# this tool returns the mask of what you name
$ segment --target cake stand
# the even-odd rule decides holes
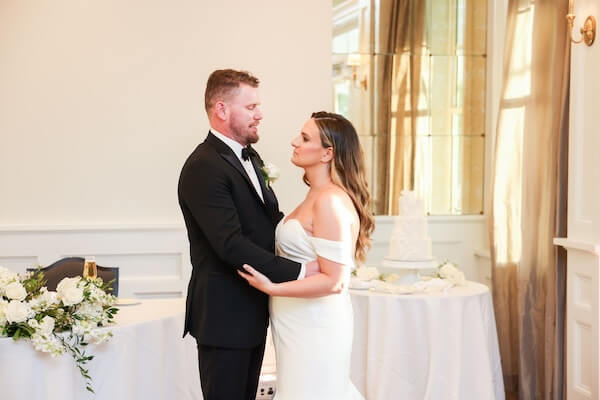
[[[395,273],[400,277],[394,284],[409,285],[418,281],[419,281],[421,274],[425,274],[432,273],[440,265],[436,259],[413,261],[401,260],[395,260],[387,258],[384,258],[382,265],[386,271],[383,272]]]

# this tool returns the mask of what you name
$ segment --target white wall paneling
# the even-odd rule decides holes
[[[571,44],[571,55],[569,143],[567,238],[557,238],[554,242],[567,250],[566,349],[566,400],[588,400],[600,398],[600,331],[600,201],[600,160],[597,155],[597,150],[600,146],[600,116],[594,103],[600,90],[600,82],[597,78],[597,69],[600,62],[600,48],[596,42],[591,46]],[[576,38],[579,34],[579,28],[588,15],[593,15],[597,18],[600,10],[596,1],[588,0],[575,1],[574,13],[577,17],[573,32]]]
[[[0,265],[19,271],[39,265],[46,266],[63,257],[76,256],[94,256],[99,265],[119,268],[119,296],[124,297],[177,297],[185,295],[190,274],[189,247],[185,227],[177,225],[153,226],[118,226],[106,227],[94,226],[82,227],[52,226],[36,227],[26,226],[0,227]]]
[[[485,249],[489,248],[485,216],[428,216],[428,222],[429,231],[433,244],[433,255],[439,262],[448,261],[455,263],[465,274],[468,279],[490,285],[490,269],[489,252]],[[377,216],[375,230],[373,235],[372,248],[367,257],[366,265],[375,266],[385,271],[381,264],[388,251],[390,239],[394,224],[394,216]]]
[[[0,265],[19,271],[39,265],[46,266],[63,257],[74,256],[94,256],[99,265],[120,267],[120,295],[124,297],[173,297],[185,295],[191,270],[188,239],[183,225],[102,226],[0,226]],[[465,273],[468,279],[488,283],[485,278],[489,271],[489,261],[478,256],[478,249],[483,248],[487,239],[484,216],[468,217],[429,217],[429,228],[433,243],[433,254],[440,262],[446,260],[456,263]],[[390,236],[395,217],[377,216],[372,248],[365,264],[379,267],[388,250]]]
[[[599,331],[600,323],[600,293],[599,289],[600,253],[600,246],[582,242],[565,239],[555,239],[555,244],[565,247],[568,253],[567,284],[566,352],[567,356],[567,400],[580,400],[597,399],[600,394],[598,376],[600,357]]]

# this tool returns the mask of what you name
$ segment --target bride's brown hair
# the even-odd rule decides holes
[[[374,229],[374,219],[371,211],[370,196],[365,171],[364,155],[355,129],[350,121],[340,115],[321,111],[313,113],[311,117],[315,122],[320,132],[321,143],[324,148],[332,147],[333,151],[331,174],[332,181],[343,189],[350,197],[359,216],[360,226],[355,251],[355,258],[360,261],[365,260],[367,250],[371,245],[370,237]]]

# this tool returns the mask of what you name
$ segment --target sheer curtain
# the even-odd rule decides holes
[[[535,0],[509,0],[504,57],[503,91],[497,126],[495,153],[492,175],[492,200],[490,222],[490,236],[492,252],[492,275],[494,303],[506,390],[515,394],[521,399],[563,399],[563,366],[566,258],[552,243],[552,237],[564,236],[566,228],[566,185],[568,118],[569,48],[566,27],[567,1]]]

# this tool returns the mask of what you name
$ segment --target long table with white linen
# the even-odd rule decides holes
[[[8,338],[0,338],[0,399],[5,400],[25,400],[36,399],[79,400],[83,399],[130,400],[135,399],[154,400],[174,399],[183,400],[202,399],[198,371],[196,342],[191,336],[181,339],[183,329],[185,304],[183,299],[162,299],[158,300],[141,300],[141,304],[120,307],[116,318],[117,324],[111,327],[114,337],[107,343],[87,346],[87,353],[96,356],[88,364],[95,396],[86,391],[84,381],[70,356],[66,354],[55,358],[35,350],[28,341],[23,340],[16,342]]]
[[[354,336],[351,375],[352,381],[368,400],[395,400],[399,399],[416,400],[499,400],[505,398],[495,321],[491,297],[488,287],[478,283],[468,282],[467,286],[452,288],[444,293],[396,295],[368,291],[350,290],[354,312]]]

